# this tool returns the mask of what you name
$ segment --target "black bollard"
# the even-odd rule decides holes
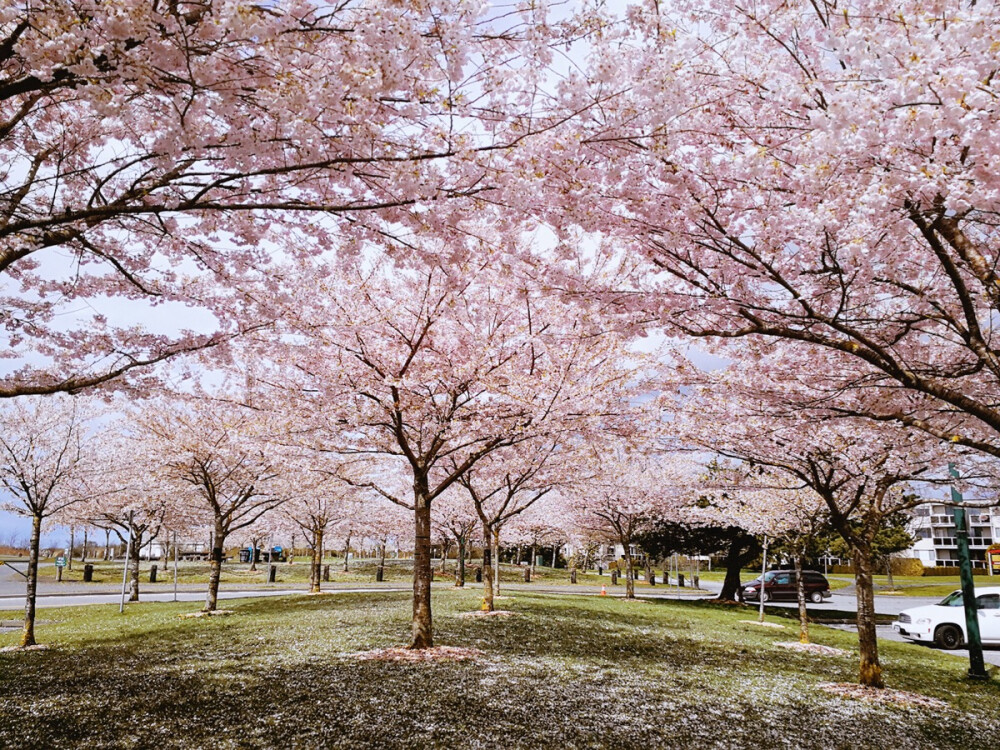
[[[276,583],[276,578],[277,566],[270,563],[268,571],[268,583]]]
[[[323,565],[322,570],[322,579],[325,583],[330,581],[330,566],[328,563],[327,565]]]
[[[696,589],[700,588],[699,583],[699,576],[694,574],[693,579],[693,587]]]
[[[481,567],[476,567],[475,572],[475,579],[476,583],[483,583],[483,573]]]
[[[88,563],[84,565],[83,582],[92,582],[93,578],[93,565]]]
[[[685,585],[684,574],[678,573],[678,586],[680,587],[684,587]]]
[[[157,564],[151,565],[149,581],[151,583],[156,583],[157,579]]]
[[[599,576],[603,576],[603,567],[599,565],[597,569],[598,573]]]
[[[531,571],[530,566],[524,568],[524,582],[529,583],[531,582]]]
[[[577,571],[575,568],[571,570],[570,582],[575,585],[577,582]]]
[[[655,574],[651,571],[649,575],[649,583],[650,587],[655,586],[656,580]]]
[[[612,585],[617,585],[618,581],[618,571],[616,570],[612,570],[611,573],[611,581]]]
[[[383,566],[379,565],[376,569],[376,582],[383,582],[384,576],[384,570]]]

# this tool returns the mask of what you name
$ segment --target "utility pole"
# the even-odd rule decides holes
[[[955,506],[953,510],[960,567],[960,577],[965,617],[970,664],[968,675],[971,679],[988,680],[989,676],[985,668],[976,604],[974,584],[969,549],[969,539],[962,494],[952,485],[951,490],[951,498]],[[953,463],[949,463],[949,475],[957,479],[959,474]]]

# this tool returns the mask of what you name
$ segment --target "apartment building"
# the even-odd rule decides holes
[[[911,556],[921,559],[926,567],[954,567],[958,565],[958,553],[953,508],[942,503],[931,502],[913,509],[910,531],[917,538],[910,552]],[[966,514],[971,560],[974,568],[987,568],[987,548],[1000,541],[1000,505],[990,508],[966,508]]]

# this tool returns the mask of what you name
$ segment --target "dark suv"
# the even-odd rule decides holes
[[[764,587],[763,598],[765,602],[774,599],[789,599],[793,600],[797,598],[797,579],[795,570],[768,571],[764,576]],[[816,571],[807,570],[803,571],[805,592],[806,598],[815,603],[821,603],[824,599],[832,596],[828,582],[824,575]],[[757,600],[761,586],[761,578],[757,578],[747,583],[741,585],[740,596],[742,600]]]

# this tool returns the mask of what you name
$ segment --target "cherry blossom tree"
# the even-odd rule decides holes
[[[635,599],[634,580],[634,547],[641,532],[646,531],[656,518],[662,515],[664,508],[675,503],[690,492],[692,467],[686,459],[670,456],[644,455],[626,445],[620,445],[617,450],[605,450],[595,454],[588,474],[575,483],[572,502],[579,526],[585,531],[613,539],[622,546],[625,570],[626,598]]]
[[[477,251],[494,253],[494,260],[409,268],[380,259],[341,278],[330,272],[310,275],[311,290],[298,295],[295,330],[305,343],[290,343],[286,387],[302,396],[302,429],[311,424],[316,448],[343,454],[382,456],[395,463],[397,475],[409,475],[409,499],[374,479],[360,483],[414,513],[415,548],[413,648],[433,646],[430,595],[431,508],[434,501],[492,452],[533,440],[571,434],[622,408],[634,368],[628,367],[618,338],[594,316],[574,315],[559,297],[529,284],[498,247],[478,246],[480,235],[473,241]]]
[[[455,579],[456,588],[464,588],[466,575],[466,560],[473,534],[479,524],[479,517],[465,493],[453,489],[443,494],[438,500],[434,508],[433,523],[440,536],[454,538],[457,548]]]
[[[494,611],[494,595],[499,592],[500,550],[501,535],[508,524],[552,492],[570,484],[572,477],[579,472],[579,462],[582,451],[563,435],[528,441],[497,450],[462,475],[457,482],[467,491],[483,529],[484,551],[483,579],[484,587],[483,611]]]
[[[0,305],[7,335],[2,354],[14,370],[0,380],[0,397],[82,390],[146,368],[173,355],[218,344],[267,320],[247,310],[252,285],[272,283],[276,246],[266,238],[295,234],[298,254],[320,253],[331,235],[360,243],[370,236],[404,238],[413,231],[443,232],[450,224],[446,200],[499,192],[497,159],[551,123],[535,116],[531,85],[543,65],[546,33],[541,13],[528,35],[517,13],[491,24],[481,4],[452,0],[412,3],[210,0],[129,0],[115,3],[18,0],[0,11],[0,271],[4,280]],[[522,63],[534,55],[539,68]]]
[[[67,511],[70,506],[86,499],[81,478],[91,468],[92,446],[88,444],[88,413],[85,405],[64,397],[43,399],[27,398],[5,403],[0,412],[0,480],[8,496],[2,508],[30,518],[32,525],[29,547],[24,627],[20,645],[24,647],[36,645],[34,632],[40,536],[43,522],[48,518]]]
[[[590,101],[605,100],[605,106],[561,141],[562,170],[550,169],[554,197],[586,179],[587,191],[576,190],[578,223],[592,230],[620,232],[652,264],[644,302],[634,295],[627,301],[658,317],[668,329],[717,342],[736,337],[775,337],[797,343],[786,365],[815,375],[832,399],[850,392],[842,412],[900,423],[992,456],[1000,456],[1000,364],[993,332],[1000,301],[996,274],[998,202],[997,91],[992,6],[983,3],[789,2],[766,0],[737,7],[683,0],[671,3],[635,2],[622,17],[603,17],[586,73]],[[837,353],[849,364],[835,381],[811,365],[816,347]],[[584,73],[566,85],[567,108],[580,108]],[[564,222],[573,205],[551,206]]]
[[[809,386],[790,373],[783,381],[775,378],[775,369],[760,361],[703,377],[703,383],[687,396],[675,425],[678,434],[689,443],[784,475],[823,499],[832,526],[851,548],[857,589],[860,656],[859,679],[862,684],[875,687],[884,686],[877,648],[873,591],[873,539],[886,516],[917,505],[921,500],[906,491],[912,482],[947,481],[946,463],[957,456],[937,439],[907,428],[860,419],[840,417],[822,408]],[[773,513],[777,500],[755,503],[756,508]]]
[[[266,412],[206,397],[184,401],[164,400],[146,406],[137,418],[138,432],[145,443],[145,451],[155,476],[176,489],[177,512],[185,514],[192,523],[208,524],[212,531],[211,567],[205,611],[216,610],[225,543],[230,535],[253,524],[287,499],[276,480],[281,474],[281,456],[270,450],[267,440],[275,434],[274,425]]]

